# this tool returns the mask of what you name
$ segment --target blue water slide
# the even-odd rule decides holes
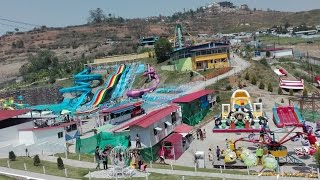
[[[280,119],[277,112],[277,108],[275,107],[273,107],[273,114],[275,123],[274,121],[275,124],[280,124]]]

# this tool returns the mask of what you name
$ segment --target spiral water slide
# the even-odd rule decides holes
[[[154,79],[154,83],[149,87],[145,89],[135,89],[127,91],[126,95],[129,97],[131,97],[135,98],[140,97],[146,93],[151,92],[152,92],[157,88],[160,83],[160,78],[156,73],[155,69],[149,65],[148,66],[148,71],[143,74],[145,76],[150,76],[151,79]]]
[[[105,87],[98,90],[95,94],[92,101],[89,104],[90,106],[95,107],[104,102],[106,96],[108,92],[114,88],[122,74],[125,68],[125,65],[120,65],[116,73],[111,77],[109,81],[105,86]]]

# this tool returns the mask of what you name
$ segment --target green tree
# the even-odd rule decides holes
[[[320,150],[316,150],[318,151],[313,155],[315,159],[317,166],[320,167]]]
[[[292,96],[293,96],[293,89],[290,89],[289,91],[289,95]]]
[[[226,87],[226,90],[231,90],[232,88],[232,87],[229,83]]]
[[[259,89],[263,89],[262,90],[266,87],[265,86],[263,82],[262,80],[259,85]]]
[[[248,70],[245,75],[245,80],[250,80],[250,76]]]
[[[155,50],[155,52],[157,59],[158,63],[164,62],[165,60],[169,59],[171,51],[172,51],[172,47],[171,44],[168,39],[164,38],[160,38],[155,44],[154,46]]]
[[[253,76],[251,80],[251,84],[256,85],[257,83],[256,76]]]
[[[61,157],[58,157],[57,160],[57,166],[59,170],[60,168],[60,170],[64,169],[64,165],[63,161]]]
[[[34,160],[33,164],[34,162],[34,166],[39,166],[41,162],[39,156],[40,155],[35,155],[33,159]]]
[[[303,91],[303,97],[307,97],[308,95],[308,91],[305,87]]]
[[[283,95],[283,92],[281,87],[278,88],[278,93],[279,95]]]
[[[102,9],[98,8],[97,9],[91,10],[89,12],[90,16],[89,14],[88,22],[91,23],[101,23],[106,20],[106,16],[103,11]],[[111,17],[111,14],[110,15]]]
[[[271,82],[269,82],[268,85],[268,90],[269,92],[273,92],[273,88]]]
[[[266,53],[266,57],[270,57],[271,55],[270,51],[267,51]]]
[[[218,96],[217,95],[216,100],[217,103],[221,102],[221,100],[220,96]]]
[[[9,154],[9,160],[14,161],[16,160],[16,156],[14,152],[12,151],[10,151]]]

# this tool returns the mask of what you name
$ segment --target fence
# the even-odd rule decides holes
[[[11,145],[11,144],[4,146],[0,147],[0,155],[3,155],[8,156],[8,154],[11,150],[12,151],[18,156],[27,156],[25,155],[33,156],[39,154],[46,155],[50,155],[58,153],[62,153],[66,151],[66,149],[64,145],[56,143],[54,143],[46,141],[46,142],[39,143],[30,145],[21,144],[16,146]]]

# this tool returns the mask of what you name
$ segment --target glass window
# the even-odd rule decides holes
[[[157,135],[157,130],[155,129],[153,129],[154,133],[154,135]]]
[[[177,122],[176,116],[176,112],[172,112],[171,116],[172,124],[175,124],[176,120]]]

